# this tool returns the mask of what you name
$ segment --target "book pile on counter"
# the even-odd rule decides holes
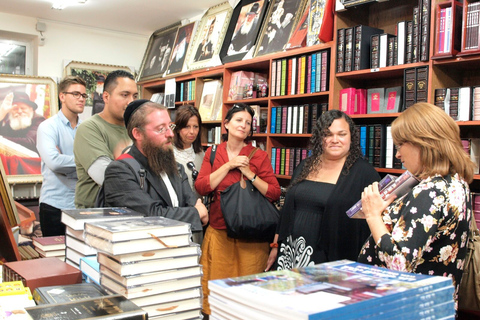
[[[290,270],[279,270],[241,277],[209,281],[210,296],[209,301],[212,310],[211,319],[274,319],[278,320],[315,319],[455,319],[455,313],[453,296],[454,290],[451,278],[436,276],[430,276],[396,271],[344,260]]]
[[[124,220],[112,220],[86,223],[84,234],[86,244],[91,246],[98,250],[99,278],[101,286],[111,293],[120,294],[127,298],[148,313],[149,319],[188,319],[201,317],[202,294],[201,285],[202,268],[199,264],[200,249],[199,245],[191,242],[191,231],[190,224],[161,217],[147,217]]]
[[[97,253],[96,249],[91,247],[84,242],[84,227],[86,222],[102,221],[107,220],[121,220],[135,218],[143,215],[127,208],[111,207],[113,208],[95,208],[62,210],[61,221],[66,227],[66,235],[65,242],[66,246],[65,255],[65,261],[69,264],[77,268],[80,268],[80,262],[82,257],[95,257]]]
[[[50,236],[46,237],[37,237],[32,239],[32,241],[34,248],[39,254],[39,256],[43,258],[48,257],[56,257],[62,261],[65,261],[65,247],[66,249],[65,240],[65,236]]]

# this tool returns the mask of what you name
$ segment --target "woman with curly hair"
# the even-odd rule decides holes
[[[383,200],[380,196],[376,182],[362,192],[362,210],[372,234],[367,240],[358,257],[358,261],[391,269],[422,274],[446,276],[452,278],[456,290],[453,296],[456,300],[466,255],[469,226],[472,216],[470,191],[468,184],[472,182],[475,165],[463,148],[460,137],[460,129],[453,119],[437,106],[427,103],[418,103],[405,110],[392,124],[392,137],[397,149],[396,155],[410,172],[422,181],[408,193],[397,199],[393,197]]]
[[[354,123],[349,116],[338,110],[328,110],[318,119],[310,142],[312,155],[300,163],[294,172],[291,184],[287,192],[284,206],[281,211],[280,221],[274,243],[279,245],[272,245],[268,263],[268,270],[276,260],[276,269],[288,269],[308,266],[324,262],[345,259],[355,260],[363,244],[370,234],[366,220],[348,218],[346,211],[358,201],[364,188],[380,178],[379,174],[362,156]]]

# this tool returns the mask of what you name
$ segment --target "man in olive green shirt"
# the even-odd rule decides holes
[[[94,115],[83,123],[78,127],[74,142],[74,153],[78,179],[75,192],[75,206],[78,208],[89,208],[94,207],[96,197],[101,185],[103,184],[105,170],[109,163],[119,156],[125,148],[132,144],[127,132],[124,123],[123,114],[128,104],[137,98],[138,93],[136,84],[133,75],[123,70],[118,70],[110,73],[105,80],[103,96],[105,107],[102,112]]]

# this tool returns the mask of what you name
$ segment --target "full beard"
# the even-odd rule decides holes
[[[248,34],[251,30],[253,26],[253,22],[256,20],[252,20],[251,22],[246,22],[241,28],[240,33],[246,35],[244,34]]]
[[[17,116],[19,117],[10,118],[10,126],[12,129],[13,130],[19,130],[27,128],[31,126],[32,122],[32,118],[28,116]]]
[[[143,148],[150,169],[155,175],[160,176],[160,174],[165,173],[170,176],[178,174],[178,170],[174,155],[173,149],[170,147],[166,148],[162,145],[158,146],[153,144],[150,140],[146,140],[146,142]],[[171,142],[172,138],[168,140]]]

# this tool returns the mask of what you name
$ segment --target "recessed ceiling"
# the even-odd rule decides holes
[[[48,20],[79,25],[142,35],[150,35],[156,30],[181,20],[191,18],[199,15],[212,6],[223,2],[226,0],[89,0],[84,4],[77,4],[62,10],[51,9],[52,1],[46,0],[0,0],[0,12],[37,18],[43,20]]]

